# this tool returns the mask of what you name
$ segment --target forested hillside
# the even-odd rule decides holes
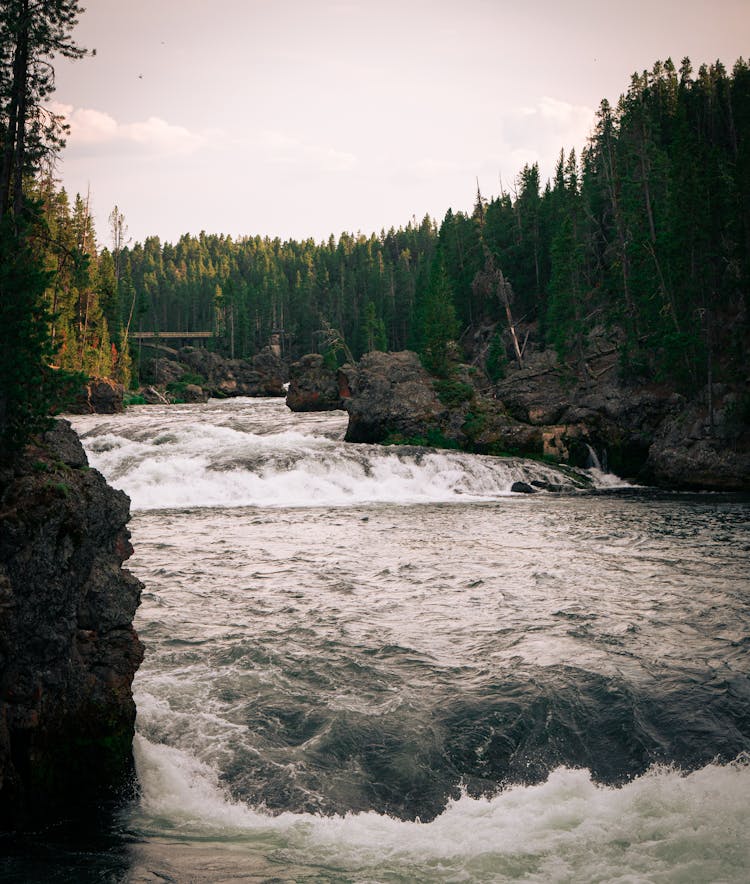
[[[667,381],[682,389],[741,375],[750,327],[747,308],[750,250],[750,68],[740,59],[730,75],[719,61],[694,73],[687,58],[678,69],[669,60],[635,76],[616,106],[602,100],[591,137],[581,155],[561,150],[553,180],[542,183],[537,165],[523,167],[510,191],[486,201],[478,192],[472,214],[449,211],[439,225],[429,219],[377,235],[345,234],[322,243],[250,237],[238,239],[203,233],[169,244],[151,236],[142,244],[128,245],[125,221],[115,209],[105,236],[111,247],[98,250],[84,199],[72,203],[48,184],[40,186],[50,227],[50,265],[58,272],[48,293],[62,365],[130,380],[129,346],[134,331],[214,331],[213,345],[228,356],[251,356],[268,342],[271,331],[281,331],[286,356],[347,347],[355,357],[371,349],[417,348],[436,372],[444,370],[445,342],[479,326],[519,329],[514,348],[490,347],[490,374],[499,374],[504,358],[523,358],[523,328],[569,361],[577,361],[592,328],[612,330],[619,342],[622,371],[635,379]]]

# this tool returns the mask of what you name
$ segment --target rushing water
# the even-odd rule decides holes
[[[573,481],[540,464],[441,452],[345,445],[343,414],[292,415],[279,400],[237,400],[207,405],[133,408],[125,416],[75,418],[92,464],[132,496],[134,556],[129,565],[147,585],[136,625],[148,651],[134,684],[138,713],[135,755],[142,794],[106,843],[53,857],[62,881],[308,881],[365,882],[498,881],[745,882],[750,868],[750,503],[736,496],[663,494],[617,487],[616,480],[596,474],[596,491],[578,491]],[[508,490],[515,480],[565,483],[567,492],[518,495]],[[42,856],[39,879],[54,880]]]

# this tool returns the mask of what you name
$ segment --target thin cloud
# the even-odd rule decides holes
[[[145,120],[128,123],[120,123],[108,113],[90,108],[79,108],[55,102],[52,107],[54,113],[64,116],[70,127],[68,143],[71,150],[79,147],[91,151],[97,147],[126,149],[136,147],[161,154],[191,154],[208,143],[208,135],[193,132],[182,126],[172,124],[160,117],[152,116]]]
[[[507,115],[501,122],[502,135],[508,149],[517,156],[525,154],[541,156],[552,155],[562,147],[582,147],[592,130],[595,114],[594,109],[584,105],[576,105],[544,95],[536,104],[519,108]]]

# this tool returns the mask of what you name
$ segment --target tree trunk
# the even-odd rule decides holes
[[[12,77],[8,115],[8,127],[6,132],[2,163],[2,167],[0,171],[0,221],[11,207],[11,186],[14,179],[13,170],[13,164],[18,136],[19,110],[22,96],[25,102],[27,71],[27,61],[23,61],[27,50],[28,17],[24,17],[20,22],[21,30],[17,38],[13,56]],[[27,11],[27,0],[24,1],[24,11]],[[26,40],[22,40],[22,33],[26,33]],[[26,52],[23,51],[26,44]]]
[[[28,51],[29,23],[28,0],[23,0],[22,25],[19,36],[18,49],[19,58],[18,65],[19,92],[18,97],[18,114],[13,165],[14,178],[13,209],[15,216],[20,213],[24,204],[23,181],[25,158],[25,141],[27,106],[27,94],[26,83],[28,75]]]
[[[523,357],[516,332],[510,304],[510,298],[508,290],[509,284],[506,280],[501,270],[498,270],[499,282],[498,288],[505,312],[509,330],[510,330],[513,343],[514,351],[519,368],[523,369]]]

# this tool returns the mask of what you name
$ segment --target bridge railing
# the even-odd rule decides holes
[[[164,331],[165,332],[142,331],[132,333],[131,337],[136,340],[171,339],[206,339],[214,337],[214,333],[210,331],[184,332]]]

